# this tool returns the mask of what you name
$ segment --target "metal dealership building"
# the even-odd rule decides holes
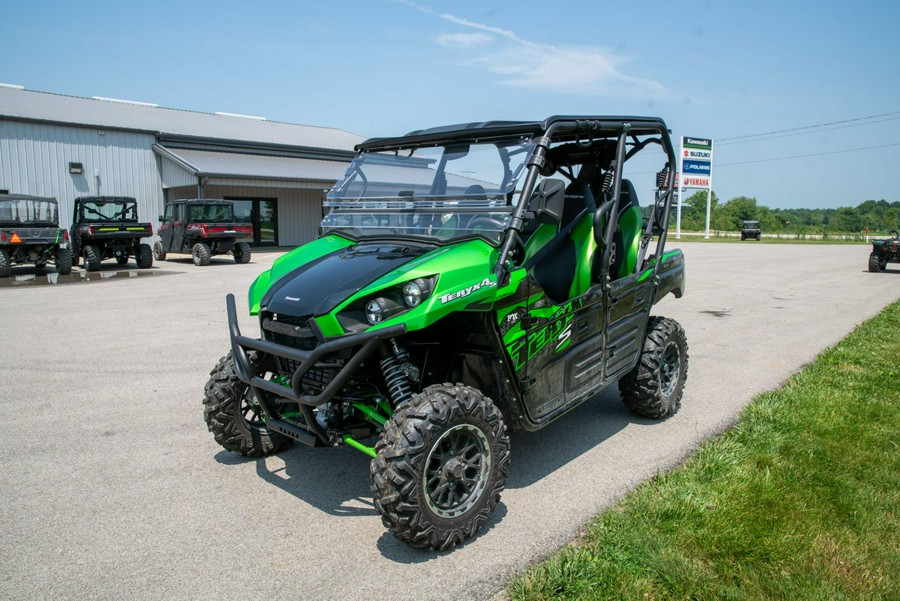
[[[166,201],[184,198],[222,198],[234,201],[237,220],[255,225],[253,244],[260,246],[295,246],[315,239],[322,214],[323,190],[330,188],[344,171],[362,137],[338,129],[274,122],[262,118],[224,113],[206,113],[165,108],[152,104],[97,97],[85,98],[26,90],[19,86],[0,84],[0,192],[55,197],[59,202],[61,227],[69,228],[74,198],[80,196],[103,195],[136,197],[141,221],[151,221],[156,229]]]

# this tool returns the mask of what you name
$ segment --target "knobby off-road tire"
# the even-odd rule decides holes
[[[492,401],[473,388],[459,384],[431,385],[398,410],[390,420],[375,447],[376,455],[370,466],[373,483],[374,505],[381,515],[384,525],[401,541],[422,549],[446,550],[473,536],[486,521],[498,502],[507,477],[510,457],[509,440],[501,414]]]
[[[140,244],[138,249],[137,264],[138,268],[145,269],[152,267],[153,259],[151,247],[147,244]]]
[[[158,261],[166,260],[166,254],[163,249],[162,243],[159,241],[155,241],[153,248],[153,258]]]
[[[632,411],[641,416],[651,418],[664,418],[672,415],[679,409],[688,370],[688,346],[685,334],[679,323],[672,319],[660,317],[651,317],[648,324],[647,333],[639,361],[635,368],[619,381],[619,388],[625,405]]]
[[[9,277],[11,268],[10,258],[6,250],[0,249],[0,277]]]
[[[86,245],[83,250],[83,255],[85,262],[85,268],[89,271],[98,271],[101,266],[101,254],[99,248],[94,245]]]
[[[266,429],[261,417],[262,413],[248,385],[240,380],[234,372],[232,352],[221,358],[216,366],[210,373],[210,378],[204,388],[204,418],[209,430],[213,433],[216,441],[225,449],[246,457],[257,457],[269,455],[292,445],[292,439]]]
[[[244,242],[237,242],[232,252],[235,262],[241,264],[249,263],[251,256],[251,249],[248,243]]]
[[[58,275],[67,275],[71,273],[72,269],[72,253],[70,248],[61,248],[56,251],[55,258],[55,262]]]
[[[196,243],[192,248],[192,253],[193,261],[196,266],[205,266],[209,264],[211,259],[211,252],[209,246],[204,243]]]
[[[80,235],[75,227],[72,229],[71,240],[69,248],[71,253],[73,266],[78,266],[80,261],[81,249],[81,244]]]
[[[886,262],[882,263],[878,255],[874,252],[870,254],[868,264],[868,270],[871,272],[879,272],[885,270],[886,266]]]

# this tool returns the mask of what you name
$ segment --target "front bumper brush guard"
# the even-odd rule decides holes
[[[407,331],[406,324],[400,324],[373,331],[349,335],[325,342],[308,351],[294,348],[259,339],[249,338],[241,334],[238,323],[234,295],[229,293],[226,297],[227,314],[235,372],[239,379],[250,386],[267,418],[266,427],[311,445],[315,444],[316,438],[327,445],[331,443],[326,433],[318,426],[310,408],[329,402],[347,383],[359,367],[383,341],[402,335]],[[302,388],[303,377],[325,357],[332,353],[354,347],[361,347],[340,369],[320,394],[306,394]],[[291,388],[260,377],[255,373],[246,350],[252,350],[284,358],[299,363],[291,379]],[[277,396],[299,404],[308,427],[316,434],[315,438],[306,431],[286,421],[272,404],[268,403],[261,391],[267,391]]]

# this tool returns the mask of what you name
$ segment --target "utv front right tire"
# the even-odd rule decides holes
[[[196,243],[192,248],[192,253],[193,261],[196,266],[205,266],[209,264],[211,259],[211,252],[209,246],[204,243]]]
[[[505,486],[510,457],[509,440],[500,412],[490,399],[469,386],[444,384],[430,386],[399,408],[388,422],[375,448],[376,455],[371,464],[374,504],[384,524],[399,540],[418,548],[434,550],[446,550],[473,536],[482,527],[495,507]]]
[[[291,445],[292,439],[266,429],[261,416],[261,411],[248,385],[239,379],[235,373],[232,352],[221,358],[216,366],[210,373],[210,378],[204,388],[204,418],[209,430],[213,433],[215,440],[225,449],[246,457],[257,457],[270,455]]]
[[[155,241],[153,248],[153,258],[158,261],[166,260],[166,252],[164,252],[162,244],[160,241]]]
[[[678,322],[672,319],[659,317],[650,317],[642,351],[637,366],[619,381],[619,389],[625,405],[632,411],[640,416],[659,419],[671,416],[679,409],[688,370],[688,345],[684,331]]]

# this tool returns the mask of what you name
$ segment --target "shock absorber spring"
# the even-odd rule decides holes
[[[392,355],[386,355],[380,363],[389,394],[393,402],[395,407],[411,399],[412,393],[407,374],[396,357]]]
[[[611,193],[614,181],[615,174],[613,166],[604,174],[601,188],[603,193],[607,196]]]

